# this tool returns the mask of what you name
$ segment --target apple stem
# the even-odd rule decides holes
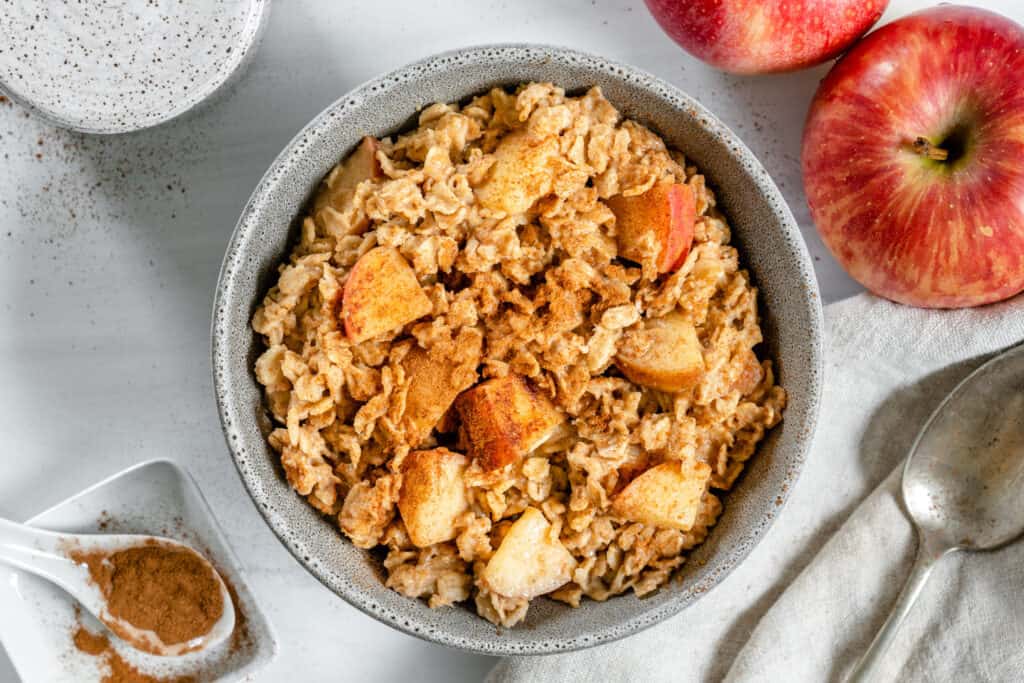
[[[924,137],[917,137],[913,142],[912,146],[915,152],[930,159],[938,161],[943,161],[947,159],[949,155],[949,151],[935,145]]]

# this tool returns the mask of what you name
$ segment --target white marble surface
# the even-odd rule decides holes
[[[272,535],[245,494],[223,444],[212,393],[209,365],[210,304],[222,253],[243,204],[269,162],[297,130],[332,100],[370,77],[432,53],[465,45],[504,41],[547,42],[596,52],[649,70],[692,93],[739,133],[776,179],[803,228],[827,303],[858,291],[823,248],[810,222],[801,190],[798,159],[801,122],[823,67],[782,77],[738,78],[716,73],[683,53],[661,33],[639,0],[439,0],[355,2],[276,0],[263,46],[247,74],[229,95],[190,117],[159,129],[113,138],[87,137],[56,130],[5,104],[0,106],[0,293],[0,515],[21,519],[132,463],[154,457],[175,457],[196,475],[248,571],[256,594],[272,617],[282,650],[263,680],[478,680],[491,660],[443,649],[390,630],[348,606],[303,571]],[[1014,0],[984,3],[1024,21],[1024,9]],[[935,3],[894,0],[887,17]],[[14,673],[0,651],[0,681],[14,680]],[[716,590],[752,590],[729,580]],[[782,515],[779,525],[801,525],[803,520]],[[771,535],[757,552],[770,552]]]

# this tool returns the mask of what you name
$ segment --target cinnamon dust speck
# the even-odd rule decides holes
[[[114,521],[110,515],[107,510],[102,510],[97,521],[98,528],[102,531],[106,531],[110,529]],[[69,285],[71,284],[69,281]]]
[[[85,653],[93,656],[97,656],[106,652],[110,647],[109,639],[105,635],[93,633],[83,626],[79,626],[74,633],[73,640],[76,648]]]

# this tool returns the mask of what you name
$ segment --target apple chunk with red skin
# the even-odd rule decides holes
[[[389,247],[375,247],[361,256],[351,270],[343,288],[341,317],[347,337],[354,343],[360,343],[391,331],[428,314],[432,311],[432,304],[420,286],[412,268],[396,249]]]
[[[924,307],[966,307],[999,301],[1024,290],[1024,29],[1002,16],[975,8],[940,6],[901,18],[873,32],[842,58],[822,82],[812,102],[804,132],[802,162],[805,189],[811,214],[825,243],[848,273],[872,292],[901,303]]]
[[[687,185],[679,183],[664,183],[656,185],[643,194],[632,196],[617,195],[609,198],[605,201],[616,217],[616,228],[618,252],[621,257],[640,263],[645,260],[651,241],[657,250],[657,269],[659,273],[674,271],[680,267],[688,254],[693,240],[695,217],[695,199],[692,189]]]
[[[788,71],[821,63],[838,55],[877,22],[888,4],[888,0],[646,0],[647,7],[666,33],[681,46],[696,57],[718,68],[735,73],[751,74]]]

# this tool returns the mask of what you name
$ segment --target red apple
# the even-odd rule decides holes
[[[807,67],[834,58],[877,22],[888,4],[888,0],[645,0],[654,17],[669,36],[694,56],[718,68],[735,73],[750,74],[788,71]]]
[[[659,273],[674,271],[681,266],[689,252],[692,244],[696,214],[694,193],[688,185],[677,183],[656,185],[643,194],[629,197],[618,195],[608,198],[607,203],[616,217],[616,229],[619,255],[633,261],[642,262],[645,254],[647,235],[653,232],[654,243],[658,248],[657,268]]]
[[[968,7],[938,6],[903,18],[875,31],[844,56],[822,82],[811,105],[803,137],[802,161],[805,189],[812,216],[827,246],[853,278],[874,292],[898,302],[925,307],[965,307],[1002,300],[1024,290],[1024,28],[995,13]]]

